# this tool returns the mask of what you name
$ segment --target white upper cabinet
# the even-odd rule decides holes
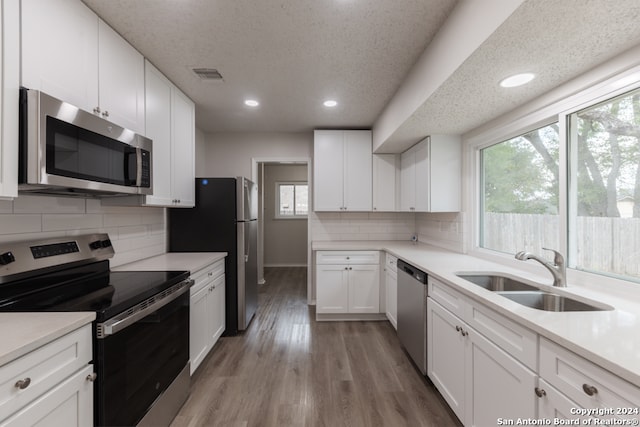
[[[141,134],[145,133],[144,114],[144,58],[133,47],[97,17],[91,10],[78,0],[21,0],[21,35],[22,51],[21,84],[30,89],[36,89],[100,116]]]
[[[18,125],[19,73],[19,5],[16,1],[3,0],[0,9],[0,45],[2,49],[0,56],[0,198],[13,198],[18,196]]]
[[[153,140],[153,166],[152,170],[153,194],[145,197],[147,205],[168,206],[172,205],[171,178],[172,149],[171,144],[171,111],[172,83],[150,63],[146,61],[145,65],[146,105],[146,136]]]
[[[147,60],[145,64],[146,106],[146,136],[153,140],[153,195],[143,196],[143,204],[148,206],[189,207],[195,206],[195,104],[188,98],[155,67]],[[130,204],[129,198],[116,198],[105,202],[109,204]]]
[[[144,57],[125,40],[111,28],[101,20],[99,20],[98,50],[99,54],[99,102],[100,114],[107,119],[124,127],[145,135],[145,102]]]
[[[399,167],[399,156],[395,154],[373,154],[373,211],[397,211],[397,197],[398,193],[397,189],[399,182],[397,178]]]
[[[195,207],[195,104],[179,90],[175,86],[172,93],[172,162],[171,169],[172,195],[175,206],[184,207]]]
[[[365,131],[315,130],[314,135],[314,211],[372,211],[372,168],[371,131]]]
[[[459,136],[451,135],[433,135],[426,138],[406,151],[401,156],[401,174],[400,211],[428,212],[454,212],[460,210],[461,187],[461,140]]]

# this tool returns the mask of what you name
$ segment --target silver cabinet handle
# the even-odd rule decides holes
[[[585,384],[584,383],[582,387],[584,392],[589,396],[593,396],[598,393],[598,391],[596,387],[591,385]]]
[[[109,112],[105,110],[102,114],[103,117],[109,117]]]
[[[31,381],[31,380],[28,376],[27,378],[19,380],[15,383],[15,387],[21,390],[23,390],[27,388],[30,385]]]
[[[94,113],[96,114],[100,114],[101,112],[100,108],[99,107],[95,107],[93,110]]]
[[[463,329],[459,326],[456,326],[456,331],[459,332]]]
[[[543,389],[536,387],[535,390],[535,394],[540,398],[546,396],[546,391]]]
[[[462,329],[461,328],[461,333],[463,337],[464,337],[468,336],[468,332]]]
[[[93,382],[97,379],[97,373],[94,372],[94,373],[87,375],[86,380],[86,381]]]

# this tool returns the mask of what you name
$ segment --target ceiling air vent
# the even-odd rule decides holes
[[[192,68],[192,70],[200,79],[210,81],[222,81],[223,77],[218,70],[211,68]]]

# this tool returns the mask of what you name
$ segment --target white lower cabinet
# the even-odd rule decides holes
[[[22,427],[26,426],[77,427],[93,425],[93,365],[89,364],[92,359],[92,338],[91,325],[88,324],[5,365],[0,368],[0,426]]]
[[[504,347],[497,345],[467,323],[475,308],[473,303],[464,299],[454,291],[442,292],[444,286],[430,278],[430,291],[435,283],[441,292],[435,292],[433,296],[444,295],[443,303],[454,307],[465,319],[458,317],[442,306],[437,300],[430,296],[427,303],[428,375],[452,409],[465,426],[482,426],[497,425],[499,420],[515,420],[519,418],[534,418],[536,414],[535,391],[537,376],[534,371],[505,351]],[[510,323],[506,318],[499,322],[501,327]]]
[[[571,413],[581,407],[548,383],[544,379],[539,378],[536,393],[538,397],[538,418],[551,420],[558,419],[564,420],[571,419],[576,419],[585,420],[588,416],[581,416]]]
[[[640,408],[640,389],[634,385],[559,345],[545,338],[540,338],[540,365],[539,374],[541,378],[539,388],[545,391],[546,396],[541,397],[541,408],[549,412],[567,413],[569,402],[573,408],[600,409],[611,411],[596,417],[604,419],[619,419],[636,420],[640,419],[640,414],[634,412]],[[569,413],[565,418],[576,419],[577,415]],[[630,408],[632,413],[625,413],[624,408]]]
[[[429,296],[427,306],[428,325],[427,338],[428,363],[427,374],[451,408],[465,426],[515,425],[518,420],[536,419],[556,425],[597,425],[595,420],[581,422],[589,418],[598,418],[612,424],[614,419],[622,419],[629,423],[636,422],[639,416],[636,412],[640,406],[640,388],[550,340],[537,334],[481,304],[469,299],[449,285],[429,277]],[[583,409],[599,411],[591,414],[579,411]]]
[[[380,313],[380,284],[379,253],[375,251],[359,251],[355,252],[331,251],[322,251],[317,253],[316,260],[316,314],[369,314]]]
[[[225,282],[224,259],[193,274],[195,282],[191,289],[190,300],[190,369],[193,374],[225,330]]]
[[[385,265],[385,275],[386,315],[388,319],[395,329],[397,329],[397,258],[390,254],[386,254]]]

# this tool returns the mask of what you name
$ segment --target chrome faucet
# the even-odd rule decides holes
[[[522,251],[518,252],[515,256],[516,259],[524,261],[532,259],[539,262],[550,271],[554,279],[553,286],[562,287],[567,287],[566,276],[566,267],[564,259],[561,253],[553,249],[543,248],[544,250],[548,250],[554,252],[554,259],[553,263],[528,252]]]

